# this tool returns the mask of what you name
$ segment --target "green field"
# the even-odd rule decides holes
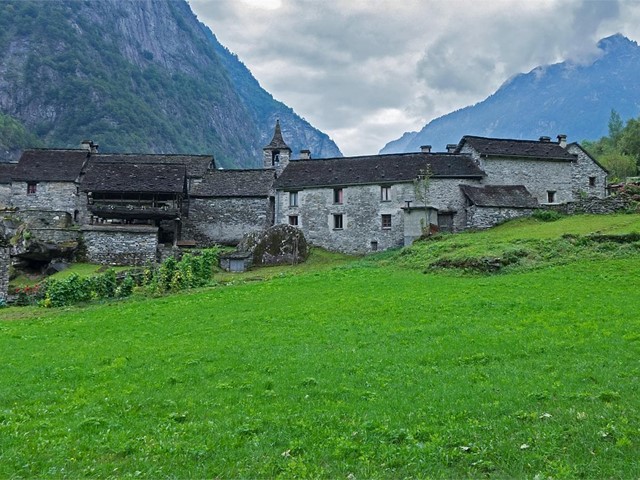
[[[61,309],[15,308],[0,310],[0,345],[3,367],[0,379],[0,478],[16,477],[287,478],[432,478],[640,478],[640,241],[590,243],[582,237],[560,238],[565,234],[626,234],[640,231],[638,215],[606,217],[576,217],[551,223],[513,222],[487,232],[442,237],[402,250],[355,261],[323,255],[308,268],[253,271],[212,288],[157,298],[137,297],[124,301]],[[515,248],[528,251],[497,275],[431,267],[443,255],[485,259]],[[567,258],[539,255],[534,240],[565,251]]]

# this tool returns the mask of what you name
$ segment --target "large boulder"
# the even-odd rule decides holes
[[[281,224],[282,225],[276,225],[264,231],[250,233],[244,236],[237,249],[242,252],[250,252],[253,256],[253,265],[269,265],[292,264],[304,262],[307,258],[309,254],[309,247],[302,231],[294,226]]]

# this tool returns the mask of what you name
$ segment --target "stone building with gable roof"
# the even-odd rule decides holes
[[[456,230],[464,228],[460,217],[454,214],[464,209],[464,199],[458,185],[480,183],[485,173],[466,155],[421,152],[313,160],[293,160],[276,181],[276,223],[289,223],[302,229],[311,244],[352,253],[381,250],[409,243],[422,234],[421,224],[439,224],[444,230]],[[417,202],[413,182],[425,171],[430,171],[428,204]]]
[[[349,253],[363,253],[409,244],[428,227],[449,231],[487,227],[510,218],[529,214],[540,205],[571,202],[586,194],[604,198],[607,172],[577,144],[567,145],[563,134],[553,143],[548,136],[536,141],[464,136],[457,145],[449,145],[447,153],[432,153],[427,146],[421,152],[312,160],[309,151],[302,151],[300,159],[294,160],[277,121],[271,142],[263,147],[263,169],[217,170],[211,155],[101,154],[92,142],[83,142],[83,150],[27,150],[11,172],[11,204],[23,212],[35,209],[64,211],[81,228],[92,259],[106,263],[136,263],[153,260],[158,243],[206,246],[217,243],[236,244],[245,234],[280,223],[300,227],[311,244]],[[416,195],[416,178],[427,176],[426,197]]]
[[[14,171],[17,164],[15,163],[0,163],[0,208],[7,207],[11,204],[11,192],[12,176]]]
[[[189,214],[184,223],[183,238],[193,240],[199,245],[225,244],[236,245],[246,233],[266,229],[274,224],[274,196],[272,185],[275,178],[274,168],[264,169],[230,170],[215,170],[208,173],[199,184],[191,189],[189,197]]]

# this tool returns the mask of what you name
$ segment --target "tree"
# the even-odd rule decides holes
[[[617,146],[623,132],[624,126],[623,122],[620,116],[616,110],[612,109],[610,113],[610,118],[608,124],[609,138],[613,144],[614,150]]]
[[[620,137],[619,144],[619,149],[622,153],[630,156],[634,158],[637,164],[640,164],[640,119],[633,119],[629,120]]]
[[[610,176],[610,181],[616,182],[623,181],[628,177],[635,176],[637,172],[636,160],[632,157],[618,152],[612,152],[602,155],[599,159],[600,163],[609,170]]]

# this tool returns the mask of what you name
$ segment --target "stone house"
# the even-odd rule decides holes
[[[11,205],[20,210],[39,210],[65,212],[77,220],[79,213],[79,184],[83,169],[89,157],[89,151],[82,149],[34,149],[24,151],[12,174],[11,193]]]
[[[274,196],[272,185],[275,178],[274,168],[263,169],[231,170],[215,170],[207,173],[200,183],[192,188],[189,195],[189,213],[184,222],[183,238],[193,240],[199,245],[225,244],[236,245],[244,235],[250,232],[266,229],[274,224]]]
[[[463,184],[479,184],[485,175],[468,155],[421,153],[412,153],[311,160],[292,160],[275,183],[276,195],[276,223],[286,223],[302,228],[309,243],[331,249],[354,253],[382,250],[406,244],[421,235],[423,226],[434,224],[445,230],[459,229],[463,227],[455,213],[464,209],[464,197],[458,185]],[[426,171],[431,171],[428,190],[428,203],[417,203],[413,182]]]
[[[550,137],[542,137],[538,140],[525,140],[499,139],[471,136],[464,136],[456,147],[456,153],[470,155],[486,174],[486,184],[495,185],[522,185],[542,204],[559,204],[576,200],[581,192],[601,197],[605,195],[607,171],[575,143],[567,147],[565,135],[558,135],[558,142],[551,142]]]
[[[506,220],[523,216],[531,215],[535,209],[539,207],[539,203],[523,185],[493,185],[481,186],[461,185],[461,189],[467,200],[465,208],[466,219],[466,228],[488,228]]]
[[[17,164],[15,163],[0,163],[0,209],[7,207],[11,204],[11,192],[12,176],[14,171]]]
[[[80,226],[90,259],[105,263],[139,263],[153,259],[159,244],[207,246],[214,244],[236,244],[247,233],[278,224],[289,224],[301,228],[310,244],[351,253],[364,253],[409,244],[427,228],[455,232],[468,228],[485,228],[515,216],[528,215],[541,204],[562,204],[587,196],[604,197],[607,171],[576,143],[568,145],[563,134],[553,143],[548,136],[535,141],[465,136],[445,153],[433,153],[425,146],[421,152],[312,160],[309,151],[302,151],[300,159],[294,161],[277,122],[271,142],[263,148],[263,169],[217,170],[212,155],[102,154],[92,142],[85,141],[81,150],[26,150],[19,163],[4,175],[10,179],[10,204],[22,213],[41,210],[65,212],[71,222]],[[422,196],[416,190],[416,185],[425,187]]]

